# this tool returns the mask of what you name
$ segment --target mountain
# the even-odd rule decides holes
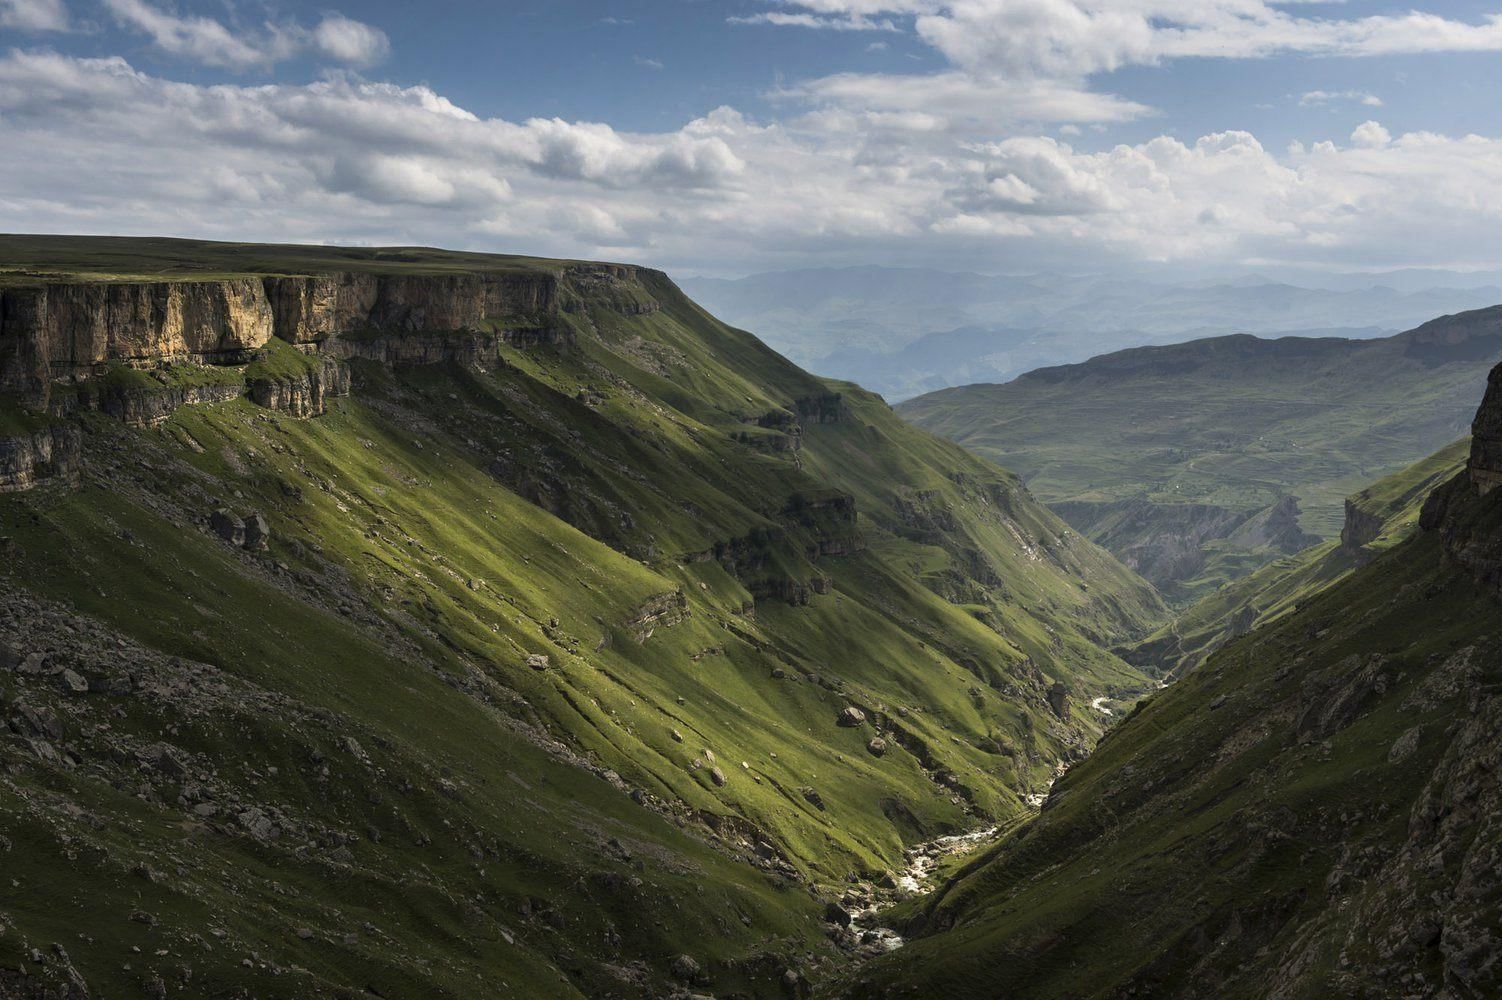
[[[1421,506],[1432,490],[1464,468],[1471,446],[1467,437],[1361,491],[1345,500],[1345,520],[1340,536],[1279,559],[1242,578],[1225,585],[1191,605],[1124,655],[1160,676],[1173,677],[1188,672],[1228,641],[1296,610],[1301,603],[1417,531]]]
[[[1421,508],[1420,531],[1278,619],[1231,643],[1169,688],[1149,697],[1055,785],[1041,813],[966,866],[937,893],[910,905],[905,929],[922,937],[846,976],[842,996],[1284,998],[1316,996],[1491,997],[1502,993],[1502,787],[1502,652],[1495,633],[1502,599],[1502,413],[1501,365],[1477,414],[1467,468],[1432,492]]]
[[[1032,369],[1083,360],[1111,350],[1230,334],[1378,337],[1412,326],[1437,315],[1489,305],[1502,299],[1494,275],[1463,275],[1445,272],[1408,272],[1372,275],[1326,275],[1271,272],[1228,278],[1168,281],[1157,277],[1040,274],[1024,276],[992,276],[910,268],[857,267],[774,272],[737,279],[695,278],[684,281],[687,291],[731,324],[761,332],[772,346],[820,374],[861,382],[893,402],[936,389],[982,381],[1003,382]]]
[[[1037,370],[1002,385],[976,385],[944,390],[901,404],[902,416],[1021,473],[1032,491],[1082,531],[1147,577],[1174,602],[1185,606],[1265,564],[1339,533],[1346,496],[1376,478],[1398,471],[1461,436],[1489,366],[1502,358],[1502,306],[1436,319],[1404,334],[1378,339],[1224,337],[1106,354],[1080,364]]]
[[[664,274],[639,267],[399,248],[355,249],[97,238],[1,237],[0,250],[0,836],[8,887],[0,897],[0,995],[662,996],[682,987],[770,997],[801,990],[851,960],[840,897],[901,867],[912,843],[1029,816],[1059,770],[1089,753],[1105,717],[1083,707],[1095,697],[1133,698],[1151,683],[1114,652],[1158,627],[1166,611],[1151,587],[1035,501],[1016,476],[902,421],[873,393],[810,375],[688,300]]]

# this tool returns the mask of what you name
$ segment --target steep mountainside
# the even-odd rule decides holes
[[[973,863],[913,915],[913,928],[930,934],[852,976],[845,991],[852,996],[1032,997],[1492,997],[1502,993],[1502,656],[1497,631],[1502,605],[1502,451],[1502,370],[1499,365],[1477,418],[1467,469],[1431,493],[1421,512],[1421,531],[1271,624],[1233,642],[1170,688],[1151,697],[1056,784],[1040,816]]]
[[[1502,357],[1502,306],[1438,319],[1396,337],[1374,340],[1230,337],[1108,354],[1081,364],[1032,372],[1004,385],[976,385],[934,393],[902,405],[901,415],[1020,472],[1031,489],[1081,530],[1144,574],[1177,603],[1186,604],[1274,559],[1340,533],[1345,496],[1434,452],[1463,433],[1488,368]]]
[[[1433,488],[1453,477],[1466,463],[1472,443],[1468,437],[1350,497],[1345,502],[1345,521],[1339,538],[1320,543],[1273,562],[1199,600],[1125,654],[1128,659],[1160,676],[1175,677],[1187,672],[1228,641],[1295,610],[1304,601],[1417,531],[1421,506]]]
[[[1150,587],[1035,502],[1014,476],[905,424],[871,393],[815,378],[694,306],[663,274],[633,267],[393,249],[370,250],[16,237],[0,239],[0,382],[10,397],[0,415],[0,744],[0,841],[9,883],[0,893],[0,992],[233,995],[663,995],[676,985],[774,996],[818,978],[831,960],[825,901],[900,864],[906,843],[1028,813],[1060,767],[1083,756],[1100,731],[1084,700],[1144,690],[1144,675],[1106,650],[1155,628],[1165,613]]]
[[[859,382],[893,402],[949,386],[1006,381],[1025,371],[1086,359],[1103,351],[1229,334],[1377,337],[1405,329],[1437,315],[1490,305],[1502,298],[1493,275],[1288,275],[1286,279],[1249,276],[1237,281],[1164,282],[1144,276],[1035,275],[993,276],[916,268],[854,267],[773,272],[734,279],[688,278],[685,290],[731,324],[758,331],[770,344],[817,373]]]

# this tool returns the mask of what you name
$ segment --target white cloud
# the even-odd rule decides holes
[[[26,31],[65,31],[69,25],[68,14],[62,0],[0,0],[0,27]]]
[[[369,25],[338,14],[331,14],[324,17],[311,34],[318,49],[333,59],[353,65],[369,65],[380,61],[390,52],[389,40],[383,32]]]
[[[1471,22],[1423,12],[1346,17],[1310,16],[1284,9],[1298,4],[1268,0],[769,0],[776,9],[741,19],[773,24],[822,28],[882,27],[911,31],[945,59],[949,67],[939,73],[898,77],[852,74],[806,81],[783,91],[851,107],[915,107],[920,100],[904,91],[918,90],[942,99],[921,109],[941,115],[952,101],[969,121],[1082,120],[1093,112],[1110,121],[1147,113],[1139,104],[1091,90],[1088,81],[1094,76],[1131,65],[1153,65],[1181,58],[1253,59],[1290,54],[1351,57],[1434,52],[1502,51],[1502,13]],[[1052,95],[1047,112],[1021,116],[1008,96],[1041,91]],[[1327,100],[1347,96],[1368,106],[1381,106],[1374,95],[1326,94]],[[999,101],[997,114],[976,115],[977,106]]]
[[[1383,101],[1375,95],[1357,90],[1330,91],[1315,90],[1303,93],[1299,98],[1299,105],[1308,107],[1323,106],[1338,103],[1354,102],[1369,107],[1383,107]]]
[[[1378,148],[1386,146],[1391,142],[1392,138],[1388,130],[1376,121],[1368,120],[1356,128],[1351,135],[1352,142],[1359,146],[1370,148]]]
[[[430,89],[334,77],[306,85],[197,85],[144,74],[121,59],[75,59],[47,52],[0,55],[0,212],[17,230],[175,234],[244,239],[413,242],[721,268],[921,259],[934,263],[1086,267],[1120,260],[1285,261],[1362,266],[1436,265],[1493,266],[1502,261],[1502,139],[1394,134],[1371,122],[1341,144],[1326,141],[1273,154],[1247,132],[1222,132],[1187,142],[1168,137],[1091,152],[1039,135],[976,140],[921,100],[911,109],[854,110],[832,105],[783,123],[762,124],[723,108],[665,133],[624,133],[602,123],[481,118]],[[1046,80],[1014,85],[1037,92]]]
[[[311,31],[292,23],[267,22],[257,31],[235,28],[205,16],[181,16],[165,11],[148,0],[102,0],[119,25],[144,33],[162,51],[211,66],[240,70],[263,68],[310,50],[340,62],[365,66],[385,56],[389,50],[389,41],[381,30],[338,14],[329,14]]]
[[[658,59],[639,56],[635,56],[632,61],[638,66],[659,71],[665,68],[664,63]]]

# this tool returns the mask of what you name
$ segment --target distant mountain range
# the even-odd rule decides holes
[[[1340,532],[1345,496],[1463,436],[1489,367],[1502,357],[1502,306],[1436,319],[1406,333],[1377,339],[1223,337],[1116,352],[1076,364],[1037,370],[1002,385],[974,385],[943,390],[903,403],[900,415],[1021,473],[1032,491],[1083,532],[1147,577],[1175,602],[1190,602],[1270,561]]]
[[[1174,283],[1128,277],[1059,275],[993,276],[922,269],[856,267],[763,273],[739,279],[691,278],[681,282],[687,291],[728,322],[752,330],[785,355],[823,375],[856,381],[895,402],[936,389],[978,382],[1002,382],[1036,368],[1084,360],[1107,351],[1235,333],[1372,338],[1412,327],[1434,316],[1487,306],[1502,300],[1502,275],[1413,270],[1371,275],[1323,275],[1278,271]]]

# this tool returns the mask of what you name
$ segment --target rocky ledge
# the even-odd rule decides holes
[[[1502,593],[1502,493],[1494,489],[1502,479],[1502,364],[1490,373],[1488,390],[1474,420],[1472,450],[1466,469],[1432,492],[1421,511],[1420,526],[1422,530],[1438,533],[1449,558],[1462,567],[1483,585]]]
[[[16,492],[30,489],[44,481],[53,480],[72,483],[77,481],[80,466],[81,434],[76,425],[56,424],[0,435],[0,492]]]

